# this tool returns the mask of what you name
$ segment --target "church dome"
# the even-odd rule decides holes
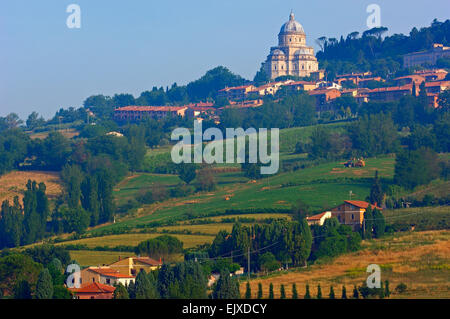
[[[301,24],[295,20],[295,17],[293,13],[291,12],[289,19],[289,21],[287,22],[281,27],[280,34],[291,33],[300,33],[304,34],[305,33],[303,28]]]
[[[272,55],[275,56],[283,56],[285,55],[284,52],[279,49],[277,49],[273,51]]]
[[[306,49],[300,49],[298,50],[294,53],[294,56],[305,55],[307,55],[311,53]]]

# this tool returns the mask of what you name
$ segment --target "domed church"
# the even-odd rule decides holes
[[[282,27],[278,36],[279,43],[277,47],[272,47],[266,61],[263,65],[263,67],[267,75],[272,79],[274,79],[280,76],[290,75],[303,77],[306,76],[310,76],[311,72],[315,72],[318,71],[318,63],[314,53],[314,49],[306,45],[306,35],[301,24],[295,20],[294,14],[291,12],[289,19]]]

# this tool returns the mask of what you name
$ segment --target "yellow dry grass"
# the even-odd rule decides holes
[[[125,246],[137,246],[140,242],[162,235],[154,233],[150,234],[146,233],[143,234],[135,233],[128,234],[112,235],[100,237],[86,238],[77,240],[58,243],[55,245],[85,245],[89,248],[94,248],[98,246],[102,247],[106,246],[110,247]],[[172,236],[177,238],[184,243],[184,248],[189,248],[194,247],[198,245],[212,242],[215,236],[197,235],[183,235],[175,234],[170,236]]]
[[[15,196],[18,196],[22,202],[24,192],[26,189],[26,183],[30,180],[36,181],[37,183],[44,182],[46,186],[46,193],[49,197],[51,199],[61,194],[62,188],[59,173],[55,172],[37,171],[14,171],[0,176],[0,202],[9,199],[11,203]]]
[[[450,298],[450,230],[434,231],[394,235],[398,237],[376,240],[368,243],[364,243],[364,247],[361,251],[340,256],[330,263],[318,264],[306,268],[275,274],[250,281],[253,296],[256,297],[258,283],[262,283],[263,289],[263,296],[268,297],[269,284],[273,282],[275,298],[279,297],[281,284],[285,285],[287,297],[291,298],[292,284],[296,284],[299,297],[303,299],[306,289],[306,284],[310,285],[310,291],[313,298],[317,293],[317,285],[321,284],[322,294],[325,298],[329,294],[330,285],[334,287],[336,296],[340,298],[342,286],[346,286],[348,296],[351,296],[354,285],[360,286],[367,278],[366,267],[371,264],[378,264],[382,270],[381,277],[382,281],[389,280],[391,293],[400,282],[405,283],[408,288],[407,292],[401,295],[393,293],[392,298]],[[241,291],[245,292],[245,281],[241,286]]]

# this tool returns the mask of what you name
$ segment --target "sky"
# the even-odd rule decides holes
[[[117,93],[130,93],[137,97],[144,91],[156,86],[169,86],[175,82],[182,85],[199,78],[208,70],[221,65],[246,78],[251,80],[269,53],[270,47],[277,45],[277,36],[281,27],[288,19],[290,11],[294,12],[296,20],[302,24],[307,35],[307,43],[317,50],[316,39],[322,36],[338,38],[353,31],[363,32],[368,29],[366,21],[370,13],[365,12],[369,4],[376,4],[380,7],[381,25],[389,28],[389,34],[400,33],[408,34],[413,27],[429,26],[434,18],[442,21],[450,18],[450,0],[421,1],[417,0],[330,0],[314,1],[292,0],[133,0],[42,0],[38,1],[20,0],[0,2],[0,117],[15,111],[24,121],[33,110],[50,119],[59,108],[80,107],[88,96],[96,94],[113,95]],[[66,10],[70,4],[77,4],[81,9],[81,29],[68,29],[66,22],[69,15]]]

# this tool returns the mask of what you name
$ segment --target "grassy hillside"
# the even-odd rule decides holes
[[[256,297],[258,283],[262,283],[265,298],[267,298],[270,282],[274,285],[275,298],[279,298],[281,284],[285,284],[287,297],[291,298],[292,284],[296,282],[299,298],[304,298],[306,284],[310,285],[311,296],[315,297],[317,292],[317,285],[321,284],[322,294],[326,299],[331,285],[333,285],[337,298],[340,298],[342,286],[346,286],[348,296],[352,295],[353,285],[361,285],[367,278],[366,267],[371,264],[378,264],[381,268],[381,281],[390,281],[391,298],[448,298],[448,278],[450,278],[450,231],[443,231],[413,232],[399,233],[380,239],[363,242],[363,249],[357,252],[343,255],[332,261],[319,263],[309,267],[285,272],[278,272],[268,276],[250,280],[253,298]],[[405,293],[397,293],[393,290],[400,282],[408,285]],[[245,280],[241,284],[241,292],[245,293]]]

